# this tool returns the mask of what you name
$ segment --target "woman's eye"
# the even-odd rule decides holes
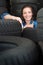
[[[26,14],[26,12],[23,13]]]
[[[32,12],[27,12],[30,13]]]

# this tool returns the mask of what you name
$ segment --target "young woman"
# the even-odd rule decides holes
[[[36,20],[36,13],[33,7],[28,5],[27,5],[23,7],[21,11],[21,14],[23,22],[22,23],[23,29],[27,27],[32,28],[37,28],[37,24],[38,24]]]

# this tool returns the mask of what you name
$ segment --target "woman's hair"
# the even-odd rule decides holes
[[[35,8],[30,5],[26,5],[22,7],[24,8],[21,9],[21,17],[23,21],[25,21],[23,17],[23,9],[27,7],[31,8],[33,14],[32,19],[32,20],[36,20],[36,18],[37,14],[35,13],[37,13],[35,9],[33,9]]]

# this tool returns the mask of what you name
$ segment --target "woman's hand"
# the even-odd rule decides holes
[[[20,17],[17,17],[15,16],[11,18],[14,20],[16,20],[22,24],[22,21]]]

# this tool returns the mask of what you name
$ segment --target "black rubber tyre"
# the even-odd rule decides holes
[[[38,42],[38,38],[37,34],[38,30],[36,29],[29,28],[25,28],[22,33],[23,38],[24,37],[32,40]]]
[[[40,55],[41,57],[40,53],[41,54],[39,46],[37,45],[32,41],[28,39],[19,37],[16,37],[12,36],[14,37],[10,36],[5,37],[7,36],[0,36],[0,42],[6,42],[8,43],[9,42],[8,46],[9,44],[11,45],[15,45],[9,49],[3,50],[5,51],[0,52],[0,65],[38,65],[40,60]],[[16,48],[15,46],[16,44]],[[5,43],[3,43],[3,44],[4,44]],[[9,46],[9,47],[10,47],[11,46]]]
[[[19,22],[15,20],[16,21],[12,20],[3,20],[5,21],[0,20],[0,34],[1,36],[5,35],[12,36],[21,36],[22,28]]]

